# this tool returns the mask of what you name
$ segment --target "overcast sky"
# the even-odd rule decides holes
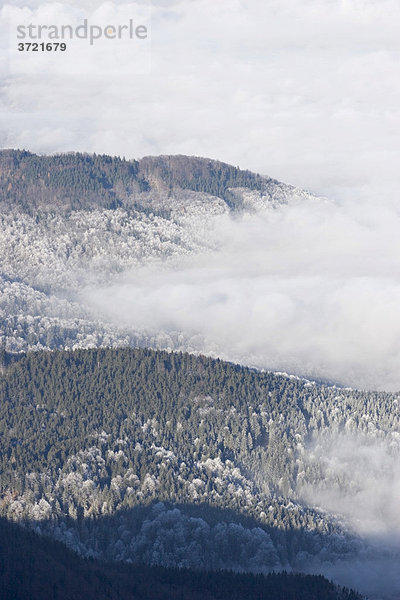
[[[2,79],[1,96],[2,121],[0,143],[2,147],[22,147],[39,152],[82,150],[137,157],[148,154],[183,153],[217,158],[337,198],[396,195],[399,177],[400,90],[399,59],[400,3],[396,0],[176,0],[153,0],[150,20],[146,13],[146,3],[74,1],[59,3],[28,0],[2,3],[3,61],[12,67]],[[53,56],[53,65],[38,77],[30,55],[17,56],[15,25],[30,22],[55,22],[56,16],[76,24],[84,17],[96,23],[119,22],[130,15],[150,26],[146,46],[137,43],[125,44],[121,53],[113,40],[106,43],[104,54],[90,55],[87,43],[70,44],[69,52],[75,61],[76,71],[64,67],[65,59]],[[89,72],[79,75],[79,65],[94,56]],[[27,72],[18,75],[17,59],[24,64]]]

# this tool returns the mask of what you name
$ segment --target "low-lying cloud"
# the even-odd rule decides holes
[[[353,587],[373,598],[398,598],[400,587],[399,561],[400,557],[400,517],[398,508],[400,499],[400,467],[399,463],[400,441],[399,434],[393,433],[386,439],[372,436],[360,435],[353,432],[336,435],[328,434],[320,437],[305,451],[305,463],[312,467],[315,481],[309,481],[299,491],[305,501],[310,505],[330,512],[345,520],[348,527],[359,535],[363,545],[361,550],[354,559],[345,558],[335,563],[328,562],[322,566],[324,574],[345,585]],[[320,572],[321,568],[319,565],[314,571]]]
[[[354,387],[394,391],[400,389],[400,274],[400,216],[395,207],[358,206],[349,202],[343,207],[324,200],[312,200],[238,218],[219,217],[209,226],[218,250],[153,268],[146,267],[126,274],[119,283],[105,289],[84,291],[84,301],[99,308],[118,323],[138,331],[180,334],[183,348],[206,353],[260,368],[283,371]]]
[[[384,539],[400,548],[400,516],[399,512],[400,488],[400,435],[395,433],[388,437],[394,439],[381,439],[377,437],[346,433],[346,434],[321,436],[307,451],[307,463],[317,466],[320,474],[318,484],[309,483],[300,491],[308,503],[337,514],[345,516],[357,533],[372,540]]]

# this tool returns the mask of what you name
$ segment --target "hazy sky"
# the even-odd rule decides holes
[[[396,0],[153,0],[151,8],[151,25],[147,46],[131,43],[119,48],[110,39],[103,54],[91,55],[86,42],[69,46],[76,69],[65,69],[66,57],[55,56],[51,67],[37,77],[34,55],[17,56],[15,29],[17,24],[32,22],[55,22],[56,17],[76,24],[84,17],[95,23],[117,23],[125,16],[150,23],[145,3],[75,1],[59,3],[26,0],[2,3],[3,59],[12,69],[2,78],[1,97],[2,120],[0,142],[2,147],[23,147],[40,152],[84,150],[136,157],[148,154],[182,153],[214,157],[336,198],[373,196],[380,203],[383,195],[396,195],[399,181],[400,86],[399,61],[400,3]],[[80,76],[80,64],[88,59],[90,70]],[[18,61],[26,67],[22,75],[15,67]]]

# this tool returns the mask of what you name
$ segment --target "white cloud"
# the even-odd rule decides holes
[[[315,473],[319,472],[319,481],[313,484],[305,485],[300,492],[306,502],[315,507],[322,507],[327,511],[345,519],[347,526],[361,536],[365,544],[363,550],[354,558],[345,557],[336,563],[324,562],[323,573],[344,585],[353,587],[372,598],[397,598],[400,584],[400,577],[398,568],[400,551],[400,518],[398,509],[400,496],[399,433],[391,433],[392,439],[381,439],[373,431],[374,427],[369,435],[358,435],[350,431],[341,434],[320,436],[306,451],[304,457]]]
[[[399,443],[398,434],[393,434],[393,441],[371,436],[362,436],[347,432],[339,435],[321,436],[308,450],[308,459],[311,464],[317,464],[321,470],[321,480],[319,484],[305,486],[303,493],[306,500],[314,506],[321,506],[333,513],[344,515],[359,534],[372,540],[385,538],[387,543],[392,543],[398,546],[400,541],[400,516],[398,510],[400,491]]]
[[[219,249],[213,253],[194,257],[159,268],[146,268],[126,275],[122,282],[107,289],[86,290],[84,300],[99,307],[112,318],[131,327],[148,331],[183,332],[189,341],[187,347],[253,366],[320,378],[354,387],[393,390],[400,389],[400,322],[398,318],[400,301],[399,259],[400,243],[398,235],[400,216],[394,209],[383,208],[378,213],[373,205],[358,206],[348,203],[343,208],[329,202],[317,201],[299,201],[285,207],[235,219],[226,216],[217,218],[213,226],[209,223],[209,235],[213,235]]]

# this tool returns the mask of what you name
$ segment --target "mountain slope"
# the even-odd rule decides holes
[[[350,586],[371,561],[385,562],[388,569],[399,560],[398,547],[391,545],[389,533],[374,541],[358,532],[356,522],[320,509],[312,503],[328,493],[361,499],[362,481],[370,477],[372,452],[382,457],[384,446],[394,457],[399,455],[397,430],[398,420],[396,397],[390,394],[375,394],[325,388],[292,378],[254,371],[203,357],[142,350],[121,349],[66,352],[41,352],[19,357],[3,355],[0,385],[0,406],[2,515],[12,520],[29,522],[36,531],[55,537],[84,556],[170,566],[210,569],[228,568],[239,571],[266,572],[282,568],[329,574],[342,584]],[[348,443],[346,432],[359,443],[359,461],[367,451],[370,464],[359,463],[360,473],[355,472],[350,461],[342,471],[324,467],[325,454]],[[396,517],[386,510],[388,520]],[[323,455],[315,454],[319,445]]]

